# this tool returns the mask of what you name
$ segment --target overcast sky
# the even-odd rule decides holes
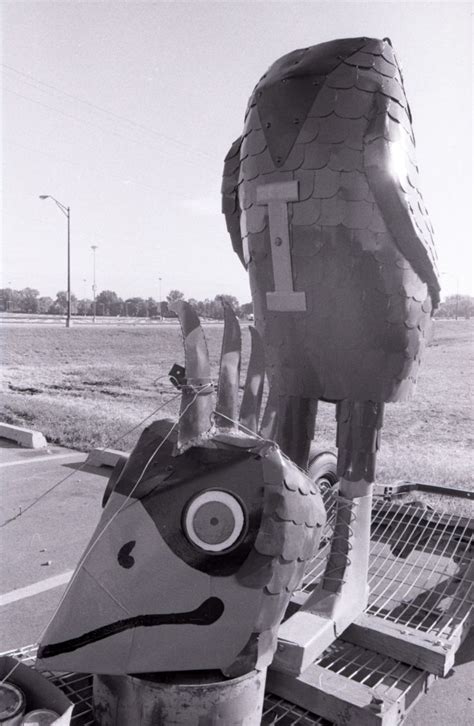
[[[77,297],[92,296],[92,244],[97,245],[97,288],[114,290],[123,297],[135,295],[159,297],[159,277],[164,295],[173,287],[199,299],[222,293],[235,294],[241,303],[250,300],[247,276],[233,252],[220,211],[220,188],[223,159],[231,143],[241,132],[246,103],[255,84],[272,61],[293,49],[347,36],[390,37],[403,68],[406,91],[412,109],[423,193],[434,224],[444,293],[472,292],[471,87],[471,3],[447,2],[240,2],[43,2],[17,2],[2,2],[3,140],[3,286],[34,287],[51,296],[66,286],[66,221],[51,200],[39,201],[38,194],[50,194],[71,207],[72,287]]]

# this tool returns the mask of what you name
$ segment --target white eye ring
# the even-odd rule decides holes
[[[208,552],[220,552],[229,548],[239,539],[245,527],[245,516],[243,508],[238,499],[227,492],[220,490],[206,490],[192,499],[187,508],[184,517],[184,527],[186,535],[193,544]],[[220,523],[218,517],[210,516],[213,512],[213,508],[219,516],[219,510],[222,515]],[[209,532],[209,541],[203,538],[203,528]],[[210,529],[213,525],[220,528],[214,532]],[[198,520],[201,514],[201,521]]]

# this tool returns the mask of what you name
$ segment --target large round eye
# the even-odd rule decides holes
[[[210,552],[220,552],[229,548],[239,540],[245,529],[246,524],[244,510],[238,499],[227,492],[219,490],[206,490],[193,498],[188,505],[184,517],[184,529],[187,536],[192,543],[204,550]]]

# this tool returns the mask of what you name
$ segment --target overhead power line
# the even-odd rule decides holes
[[[173,150],[164,150],[155,145],[152,145],[145,140],[138,138],[127,136],[117,131],[111,129],[107,129],[100,125],[92,121],[81,118],[56,108],[11,89],[3,88],[3,90],[9,93],[50,110],[74,121],[99,130],[106,134],[110,134],[131,142],[142,145],[168,158],[176,158],[172,153]],[[188,164],[195,165],[195,160],[185,156],[180,160]]]
[[[117,120],[130,124],[135,127],[159,137],[164,140],[178,145],[190,151],[194,154],[198,154],[214,161],[217,158],[177,138],[170,136],[138,122],[123,115],[116,113],[61,89],[51,84],[45,82],[31,75],[17,69],[7,64],[1,63],[2,67],[22,77],[34,81],[34,84],[38,84],[54,91],[77,102],[89,107],[99,112],[107,115]],[[48,93],[44,89],[38,88],[41,92]]]
[[[115,174],[112,174],[107,170],[103,168],[94,168],[87,164],[87,173],[90,173],[105,176],[108,180],[112,179],[119,182],[124,185],[132,185],[144,188],[157,193],[161,196],[164,195],[176,201],[182,201],[182,196],[176,193],[172,193],[167,187],[166,184],[161,188],[129,178],[125,179]],[[39,154],[53,158],[62,163],[85,168],[80,162],[65,158],[53,152],[35,148],[17,142],[5,140],[5,145],[9,144],[33,153]],[[216,202],[216,211],[220,210],[219,204]],[[37,199],[37,195],[30,195]]]

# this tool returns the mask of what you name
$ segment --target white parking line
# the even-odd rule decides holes
[[[16,589],[2,595],[0,595],[0,607],[41,593],[67,583],[70,579],[74,571],[72,570],[56,576],[51,577],[28,586]]]
[[[41,462],[47,462],[45,461],[53,462],[57,461],[61,459],[83,456],[82,452],[74,452],[72,453],[56,455],[50,455],[42,456],[34,458],[30,458],[17,461],[13,461],[0,463],[0,468],[8,467],[12,466],[30,464],[35,464]]]

